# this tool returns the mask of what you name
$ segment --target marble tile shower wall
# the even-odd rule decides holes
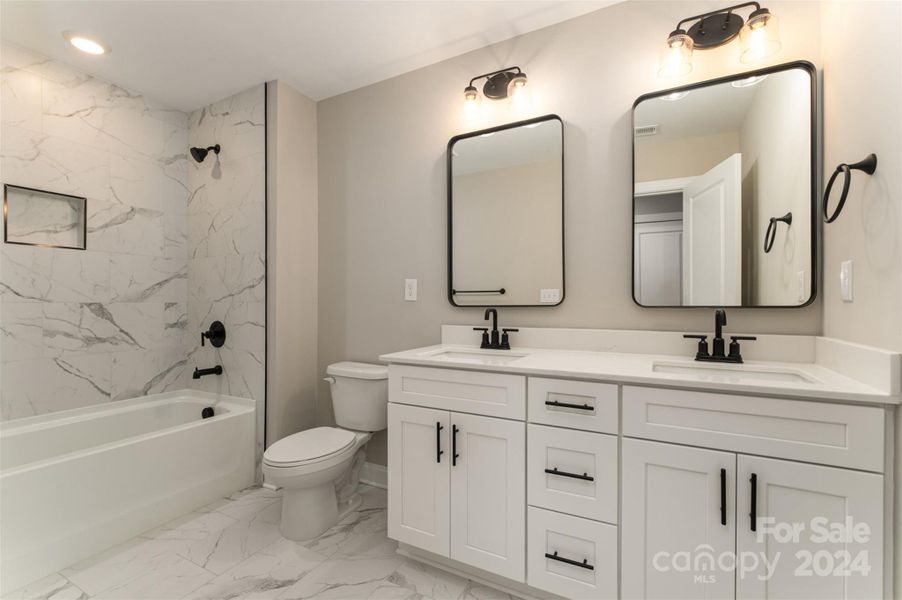
[[[189,142],[191,146],[207,147],[217,143],[222,147],[218,157],[210,153],[202,164],[190,159],[188,170],[188,329],[191,333],[188,368],[223,365],[223,376],[189,380],[192,388],[255,399],[258,403],[258,426],[262,428],[262,412],[265,386],[265,87],[260,85],[193,112],[189,119]],[[199,332],[207,329],[214,320],[223,321],[227,331],[226,344],[220,349],[200,345]]]
[[[153,103],[141,96],[15,46],[4,44],[0,50],[2,97],[0,101],[0,176],[3,182],[87,197],[87,251],[3,244],[0,271],[0,324],[2,331],[0,390],[0,419],[11,419],[187,387],[187,179],[188,115]]]

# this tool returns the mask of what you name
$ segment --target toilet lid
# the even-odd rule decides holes
[[[352,444],[355,438],[355,434],[347,430],[330,427],[318,427],[293,434],[280,440],[267,449],[264,454],[264,460],[269,464],[288,464],[306,462],[322,458],[337,453]]]

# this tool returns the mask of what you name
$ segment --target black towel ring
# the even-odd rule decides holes
[[[841,163],[836,169],[829,180],[824,195],[823,209],[824,219],[827,224],[834,222],[838,217],[842,211],[847,198],[850,185],[851,175],[851,170],[860,170],[870,175],[875,172],[877,164],[877,158],[875,154],[869,154],[866,158],[858,162],[851,164]],[[836,207],[832,215],[828,215],[828,202],[832,188],[836,178],[840,173],[844,174],[843,186],[840,198]]]
[[[775,240],[778,221],[786,223],[788,227],[791,227],[792,221],[792,213],[788,212],[782,217],[770,217],[769,224],[765,235],[764,248],[764,252],[768,253],[772,250]]]

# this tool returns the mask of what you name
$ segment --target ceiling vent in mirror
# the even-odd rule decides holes
[[[643,126],[635,126],[635,137],[643,137],[656,135],[658,132],[658,125],[647,125]]]

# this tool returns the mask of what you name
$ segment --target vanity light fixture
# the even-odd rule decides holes
[[[94,37],[67,30],[62,33],[63,38],[67,40],[73,47],[85,53],[93,55],[102,55],[111,52],[111,48],[107,45]]]
[[[473,77],[464,90],[465,101],[475,103],[479,97],[478,91],[474,84],[478,80],[485,78],[486,82],[483,86],[483,94],[488,98],[494,100],[505,99],[516,90],[525,86],[527,82],[527,76],[519,67],[515,66]]]
[[[669,35],[661,54],[659,76],[664,77],[676,77],[688,74],[692,68],[692,54],[695,49],[704,50],[719,47],[739,37],[741,46],[740,51],[740,62],[747,64],[758,62],[776,53],[781,47],[777,18],[767,8],[762,8],[758,2],[745,2],[740,4],[683,19]],[[746,22],[735,10],[754,7]],[[683,25],[695,21],[687,31]]]

